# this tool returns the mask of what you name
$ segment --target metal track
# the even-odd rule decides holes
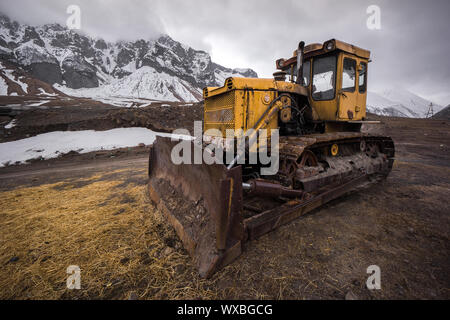
[[[305,163],[309,158],[310,162],[316,163],[318,161],[333,163],[334,168],[341,166],[343,173],[349,169],[345,162],[358,163],[361,167],[353,166],[355,170],[365,170],[372,174],[376,170],[380,170],[379,174],[388,175],[392,168],[395,154],[394,144],[391,138],[382,136],[373,136],[368,134],[357,132],[340,132],[338,133],[314,134],[310,135],[281,137],[279,145],[280,163],[280,170],[278,175],[273,178],[286,186],[297,188],[295,181],[297,169],[312,169],[305,172],[307,177],[312,176],[327,176],[326,173],[319,174],[317,167],[306,167]],[[341,155],[327,157],[326,152],[335,144],[342,148],[349,146],[353,149]],[[380,156],[379,161],[373,161],[376,155]],[[338,174],[340,170],[333,170],[334,174]],[[311,166],[317,166],[317,164],[308,164]]]

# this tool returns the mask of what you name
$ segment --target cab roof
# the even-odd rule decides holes
[[[370,60],[370,51],[355,46],[339,40],[331,39],[322,43],[315,43],[309,44],[304,47],[304,59],[332,52],[339,51],[345,52],[354,55],[363,59]],[[292,57],[286,60],[284,59],[278,59],[276,62],[276,68],[280,70],[286,70],[297,63],[297,50],[295,50]]]
[[[305,57],[309,57],[322,54],[333,51],[338,50],[346,52],[357,56],[361,58],[368,59],[370,58],[370,51],[361,48],[351,44],[346,43],[346,42],[334,39],[329,39],[331,40],[326,41],[322,44],[318,43],[309,44],[304,47],[304,53]],[[297,56],[297,51],[295,51],[293,56]]]

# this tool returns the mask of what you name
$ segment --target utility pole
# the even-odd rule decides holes
[[[428,118],[433,117],[434,113],[433,108],[433,103],[430,103],[426,116],[426,118]]]

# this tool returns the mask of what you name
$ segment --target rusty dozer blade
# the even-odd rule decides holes
[[[254,178],[243,181],[243,168],[239,166],[228,168],[221,164],[194,164],[195,150],[202,154],[204,150],[194,142],[183,141],[191,146],[190,164],[174,164],[171,156],[173,148],[181,141],[158,137],[151,148],[149,158],[149,196],[176,231],[184,246],[193,259],[202,277],[207,277],[231,262],[240,255],[245,241],[257,238],[303,215],[344,194],[385,177],[391,169],[394,158],[394,146],[391,138],[366,136],[359,133],[340,133],[332,136],[326,135],[286,138],[291,142],[281,151],[282,157],[292,156],[296,159],[303,154],[305,147],[323,148],[337,142],[341,143],[344,150],[353,150],[350,146],[362,148],[359,140],[362,136],[369,143],[377,143],[381,146],[382,154],[366,148],[352,156],[344,155],[340,158],[325,158],[328,164],[329,171],[317,172],[314,179],[310,177],[296,176],[303,186],[300,190],[283,186],[274,180]],[[313,161],[310,165],[317,170],[317,164]],[[345,149],[345,142],[349,143]]]
[[[175,165],[170,158],[173,147],[180,141],[173,141],[169,138],[158,137],[151,149],[149,157],[149,193],[150,197],[176,231],[184,246],[194,261],[202,277],[208,277],[217,270],[229,263],[241,254],[242,247],[241,243],[244,239],[244,227],[241,214],[242,208],[242,175],[240,166],[227,171],[226,165],[216,164],[194,164],[194,148],[201,148],[191,141],[192,153],[191,164],[183,164]]]

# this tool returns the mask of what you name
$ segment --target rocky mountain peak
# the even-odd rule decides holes
[[[94,38],[72,30],[58,24],[48,24],[41,26],[30,26],[20,24],[0,14],[0,55],[1,59],[17,64],[36,78],[51,84],[55,83],[72,89],[85,88],[93,88],[106,85],[132,75],[139,69],[143,67],[148,67],[155,71],[152,76],[162,75],[175,78],[184,88],[190,86],[189,92],[200,92],[204,86],[222,86],[226,78],[231,76],[242,77],[258,77],[252,69],[233,69],[224,67],[211,61],[210,55],[206,51],[196,50],[173,39],[168,35],[162,35],[155,40],[138,39],[134,41],[120,41],[113,43],[108,42],[100,38]]]

